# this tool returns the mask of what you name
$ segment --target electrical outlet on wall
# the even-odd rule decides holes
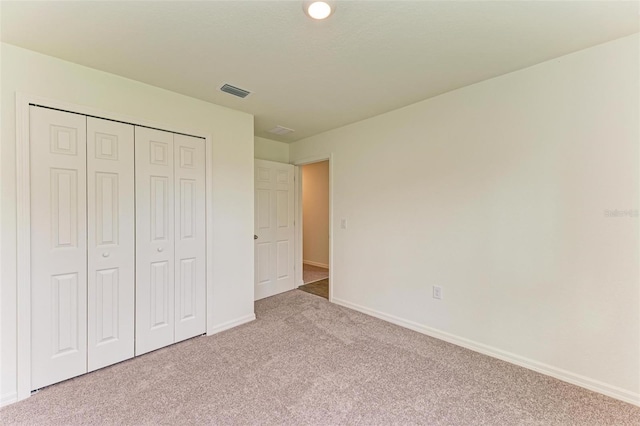
[[[433,286],[432,289],[432,295],[434,299],[442,299],[442,287],[438,286]]]

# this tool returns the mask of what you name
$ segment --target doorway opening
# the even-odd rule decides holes
[[[299,289],[312,294],[329,299],[330,220],[329,205],[330,201],[329,190],[329,160],[302,165],[300,171],[302,186],[302,247],[303,285]]]

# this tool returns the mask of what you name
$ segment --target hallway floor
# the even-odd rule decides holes
[[[298,289],[314,295],[322,297],[328,300],[329,299],[328,278],[322,280],[300,286]]]
[[[303,280],[304,284],[307,284],[329,278],[329,270],[326,268],[305,264],[303,264]]]
[[[300,286],[299,289],[311,294],[322,297],[328,300],[329,296],[328,280],[329,274],[329,270],[321,267],[303,264],[303,277],[304,285]]]

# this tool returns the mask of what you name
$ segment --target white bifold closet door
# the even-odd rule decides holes
[[[30,107],[31,175],[32,355],[32,390],[133,357],[134,353],[134,240],[134,163],[133,126],[40,107]]]
[[[88,271],[88,372],[125,360],[134,356],[135,275],[135,238],[134,125],[87,117],[87,147]]]
[[[205,148],[204,139],[177,134],[174,134],[175,215],[175,342],[181,341],[205,333],[206,329],[206,245],[205,160]]]
[[[136,356],[184,339],[204,333],[206,329],[205,292],[205,167],[204,140],[147,128],[135,127],[136,219]]]
[[[87,276],[86,165],[86,116],[32,106],[30,110],[31,208],[31,352],[32,389],[40,388],[87,372]]]

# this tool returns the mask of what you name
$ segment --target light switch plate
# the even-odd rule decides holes
[[[433,286],[433,298],[436,299],[442,299],[442,288],[439,286]]]

